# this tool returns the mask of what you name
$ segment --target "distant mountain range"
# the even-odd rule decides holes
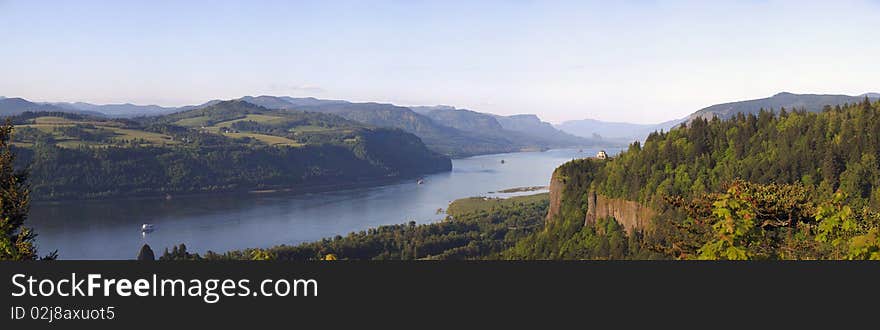
[[[136,105],[128,103],[122,104],[117,104],[97,105],[83,102],[67,103],[62,102],[58,103],[49,103],[53,105],[72,111],[81,111],[99,113],[109,117],[125,118],[130,117],[160,115],[173,113],[181,110],[177,107],[164,107],[156,105]]]
[[[840,95],[798,94],[784,92],[766,98],[713,105],[699,110],[686,117],[657,124],[636,124],[621,122],[608,122],[590,119],[568,121],[556,126],[542,121],[535,115],[530,114],[503,116],[446,106],[403,106],[381,103],[359,103],[340,100],[326,100],[309,97],[297,98],[286,96],[247,96],[236,99],[270,109],[334,114],[350,120],[378,127],[398,128],[416,135],[432,150],[454,157],[493,153],[512,152],[524,150],[540,150],[559,147],[623,145],[632,141],[644,139],[650,132],[670,129],[695,118],[728,118],[738,113],[756,113],[762,109],[777,111],[782,108],[817,112],[827,105],[832,106],[860,102],[866,97],[873,99],[880,99],[880,93],[868,93],[856,96]],[[199,105],[179,107],[165,107],[154,105],[117,104],[99,105],[81,102],[63,103],[32,102],[19,98],[0,98],[0,117],[20,114],[26,111],[37,112],[70,112],[114,118],[128,118],[164,115],[201,108],[217,104],[223,100],[212,100]]]
[[[561,131],[550,124],[542,121],[536,115],[530,114],[503,116],[483,113],[447,106],[435,106],[433,107],[410,107],[416,112],[424,115],[441,124],[464,131],[494,137],[511,139],[524,144],[533,143],[549,145],[594,145],[601,142],[595,139],[579,137]]]
[[[346,101],[267,96],[240,98],[244,101],[270,108],[335,114],[347,119],[381,127],[394,127],[410,132],[418,136],[433,150],[452,156],[464,156],[480,154],[511,152],[526,150],[539,150],[557,147],[566,147],[596,145],[601,142],[564,133],[541,121],[534,116],[535,121],[523,120],[517,116],[505,117],[445,106],[427,107],[408,107],[379,103],[355,103]],[[535,134],[541,130],[552,129],[552,134]]]
[[[346,119],[378,127],[397,128],[417,135],[432,150],[454,157],[460,157],[481,154],[512,152],[526,150],[542,150],[550,148],[600,145],[608,142],[575,136],[558,130],[534,115],[501,116],[444,106],[428,107],[408,107],[379,103],[357,103],[339,100],[325,100],[313,98],[297,98],[286,96],[245,96],[237,100],[271,109],[324,113],[337,115]],[[216,105],[223,100],[214,100],[198,105],[179,107],[164,107],[153,105],[116,104],[98,105],[83,102],[61,103],[31,102],[20,98],[0,98],[0,116],[11,116],[27,112],[61,112],[78,113],[111,118],[128,118],[166,115]]]
[[[614,142],[629,142],[637,140],[642,140],[650,133],[654,131],[671,129],[682,123],[699,117],[706,118],[718,117],[724,119],[729,118],[738,113],[758,113],[761,109],[777,111],[783,108],[790,110],[804,110],[810,112],[821,112],[826,105],[831,106],[862,102],[866,96],[870,99],[880,99],[880,93],[867,93],[856,96],[840,95],[798,94],[783,92],[767,98],[717,104],[699,110],[686,117],[657,124],[636,124],[620,122],[607,122],[591,119],[566,121],[555,127],[565,132],[578,136]]]
[[[582,120],[577,120],[567,121],[555,127],[567,133],[579,136],[588,137],[595,139],[612,143],[630,143],[630,142],[643,139],[652,132],[662,130],[668,130],[676,126],[685,121],[685,119],[681,119],[673,120],[657,124],[637,124],[622,122],[608,122],[592,119],[586,119]]]
[[[94,115],[104,115],[101,113],[84,110],[73,110],[46,103],[34,103],[21,98],[0,98],[0,116],[6,117],[20,114],[24,112],[71,112]]]

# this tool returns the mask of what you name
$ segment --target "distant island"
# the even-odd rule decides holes
[[[526,192],[542,190],[549,188],[546,186],[532,186],[530,187],[521,187],[511,188],[490,192],[488,193],[509,193]]]

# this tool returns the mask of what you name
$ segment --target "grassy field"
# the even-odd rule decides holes
[[[289,131],[299,133],[307,133],[322,132],[326,131],[331,130],[331,129],[324,127],[312,125],[301,125],[303,126],[298,126],[290,128]]]
[[[90,120],[73,120],[65,118],[59,117],[47,116],[40,117],[32,119],[32,125],[39,126],[60,126],[81,124],[84,125],[90,125],[110,127],[123,127],[124,124],[117,122],[112,121]]]
[[[185,127],[200,127],[204,126],[209,122],[210,118],[207,116],[202,116],[198,117],[195,117],[182,119],[177,121],[172,124]]]
[[[205,129],[218,130],[222,127],[230,127],[237,122],[248,121],[252,121],[264,124],[283,124],[291,119],[281,116],[255,114],[249,114],[242,118],[236,119],[217,123]],[[334,129],[313,125],[302,125],[300,126],[292,127],[288,129],[289,132],[300,133],[310,133],[330,131]]]
[[[86,131],[93,132],[100,130],[112,131],[113,135],[110,139],[111,142],[126,140],[143,140],[142,146],[162,146],[179,144],[179,141],[175,141],[168,135],[132,129],[123,128],[123,124],[119,122],[94,120],[78,121],[65,118],[45,116],[33,119],[31,124],[15,125],[20,128],[33,128],[52,135],[56,142],[57,146],[68,148],[76,148],[84,146],[91,147],[100,147],[112,144],[105,142],[85,141],[64,135],[55,128],[78,125],[93,125],[95,129],[89,128],[82,128]],[[283,146],[300,147],[304,144],[285,137],[249,132],[221,133],[221,127],[229,127],[236,122],[248,120],[264,123],[282,123],[289,119],[282,116],[277,116],[254,114],[248,114],[246,117],[222,122],[207,127],[203,130],[236,139],[245,138],[251,138],[262,143],[275,146]],[[177,125],[192,127],[200,127],[210,119],[206,116],[183,119],[176,122]],[[303,132],[321,132],[330,130],[317,126],[302,126],[295,129],[299,132],[301,128]],[[33,143],[18,141],[13,143],[21,147],[30,147]]]
[[[447,214],[456,217],[465,214],[484,211],[489,212],[502,208],[521,204],[536,203],[545,201],[549,201],[549,194],[546,193],[532,195],[504,198],[476,197],[464,198],[453,201],[449,206],[447,210]]]
[[[169,144],[176,144],[180,142],[176,141],[173,141],[170,136],[162,134],[156,133],[137,130],[124,129],[120,128],[113,128],[112,130],[118,135],[113,139],[125,139],[129,140],[134,139],[142,139],[147,141],[148,143],[160,145]]]
[[[237,119],[221,122],[215,124],[214,127],[231,127],[234,123],[244,121],[253,121],[258,123],[269,124],[278,124],[283,123],[289,119],[281,116],[266,115],[256,114],[248,114],[243,118]]]
[[[83,146],[96,147],[108,146],[108,143],[103,143],[91,141],[83,141],[72,137],[66,136],[56,130],[56,128],[68,126],[81,125],[92,125],[96,128],[84,128],[85,131],[96,132],[99,130],[105,130],[110,131],[114,134],[110,139],[111,141],[134,140],[139,139],[145,141],[145,145],[161,146],[166,145],[178,144],[178,141],[173,141],[171,137],[167,135],[156,133],[122,128],[123,124],[118,122],[94,120],[86,121],[78,121],[65,118],[45,116],[33,119],[32,124],[16,125],[17,128],[33,128],[52,135],[58,146],[68,148],[75,148]],[[15,142],[16,146],[27,147],[32,145],[31,143],[19,142]]]
[[[287,118],[281,116],[277,116],[256,114],[249,114],[242,118],[236,119],[217,123],[211,126],[205,128],[205,130],[233,138],[251,138],[266,144],[276,146],[280,145],[297,147],[303,144],[285,137],[248,132],[222,133],[221,128],[225,127],[230,128],[235,122],[248,121],[252,121],[260,123],[273,124],[286,122]]]
[[[33,120],[34,124],[56,125],[59,124],[73,124],[77,122],[66,118],[58,117],[47,116],[45,117],[38,117]]]
[[[269,145],[278,146],[280,145],[296,147],[303,146],[303,144],[293,140],[284,137],[269,135],[255,133],[245,132],[241,132],[239,133],[217,133],[228,137],[235,138],[243,138],[247,137],[255,139],[261,142]]]

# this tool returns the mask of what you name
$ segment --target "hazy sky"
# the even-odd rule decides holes
[[[173,105],[196,104],[210,99],[269,94],[384,102],[406,105],[443,104],[501,114],[534,113],[551,122],[582,118],[651,123],[680,117],[714,103],[764,97],[780,92],[859,94],[880,89],[880,1],[627,1],[316,1],[0,1],[0,95],[22,97],[37,101],[76,101]]]

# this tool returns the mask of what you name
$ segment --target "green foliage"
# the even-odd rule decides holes
[[[760,237],[761,231],[755,224],[756,211],[753,203],[749,200],[751,196],[745,195],[737,187],[733,187],[714,204],[713,215],[719,219],[712,227],[715,233],[715,239],[705,244],[699,251],[699,258],[712,260],[716,259],[743,260],[753,258],[754,254],[749,251],[749,244]]]
[[[255,249],[250,251],[250,260],[259,261],[263,261],[274,260],[277,258],[276,256],[273,252],[265,250],[257,249]]]
[[[545,193],[509,198],[499,198],[477,197],[464,198],[453,201],[446,210],[447,214],[454,219],[460,216],[465,216],[472,213],[491,213],[505,208],[516,207],[522,204],[540,203],[548,200],[548,194]]]
[[[621,254],[609,253],[600,237],[616,232],[601,221],[594,224],[584,222],[590,191],[609,197],[637,201],[655,210],[657,214],[646,228],[626,234],[628,245],[626,258],[727,259],[868,259],[877,258],[880,197],[880,134],[880,103],[865,102],[829,108],[820,113],[781,110],[777,116],[771,111],[735,116],[727,120],[696,119],[672,131],[651,133],[644,144],[633,143],[627,151],[606,161],[576,160],[560,166],[556,173],[563,183],[559,211],[545,229],[519,242],[509,255],[513,258],[565,259],[584,258],[620,258]]]
[[[79,199],[176,193],[190,193],[282,189],[306,189],[317,186],[347,185],[356,182],[381,181],[449,170],[452,162],[447,158],[432,152],[415,136],[399,130],[367,127],[333,115],[271,110],[241,102],[232,102],[166,116],[143,118],[138,122],[125,120],[108,120],[69,114],[52,114],[54,124],[39,124],[54,126],[50,133],[27,126],[27,136],[16,150],[20,155],[17,166],[30,166],[33,197],[38,200]],[[206,116],[206,124],[243,118],[257,118],[261,121],[239,121],[240,125],[255,130],[226,136],[222,132],[178,126],[173,123],[196,116]],[[30,125],[46,118],[32,113],[26,113],[13,119],[19,125]],[[292,142],[287,145],[273,146],[263,142],[269,138]],[[305,133],[297,130],[304,125],[310,127]],[[133,138],[125,139],[116,132],[122,132]],[[146,140],[162,140],[161,144]]]
[[[880,228],[872,228],[867,234],[853,237],[850,242],[849,252],[847,258],[851,260],[880,260]]]
[[[698,250],[698,259],[711,260],[723,259],[732,260],[764,259],[779,258],[778,251],[783,240],[780,231],[789,231],[802,223],[812,223],[812,213],[813,208],[808,189],[799,184],[787,185],[768,184],[760,185],[742,181],[734,181],[725,193],[713,196],[712,213],[715,222],[711,226],[712,238]]]
[[[828,195],[840,190],[850,196],[848,202],[855,207],[866,205],[879,206],[880,170],[877,160],[880,143],[880,103],[863,102],[817,113],[791,110],[777,116],[771,111],[762,111],[757,114],[739,114],[727,120],[709,120],[698,118],[671,131],[651,133],[643,145],[633,145],[595,173],[597,191],[607,196],[638,201],[656,206],[660,196],[695,197],[701,193],[723,191],[725,184],[738,179],[761,184],[777,183],[784,184],[800,183],[820,189],[820,193]]]
[[[172,250],[165,248],[164,252],[159,258],[160,261],[183,260],[203,260],[198,254],[189,253],[185,244],[181,243],[181,244],[177,246],[173,246]]]
[[[414,222],[380,227],[314,242],[293,246],[282,245],[267,249],[251,249],[227,252],[223,254],[208,252],[203,258],[210,260],[328,260],[329,255],[333,258],[354,260],[477,259],[498,259],[503,257],[502,252],[510,248],[517,242],[542,228],[548,204],[547,194],[535,196],[514,197],[503,201],[488,199],[482,207],[473,206],[475,200],[461,201],[471,205],[468,211],[456,212],[445,220],[437,223],[418,225]],[[184,256],[170,259],[180,260],[185,259],[194,260],[198,257]]]
[[[816,214],[816,218],[819,222],[817,230],[816,240],[820,242],[830,242],[835,246],[839,245],[858,229],[854,217],[854,213],[851,207],[842,203],[846,198],[846,194],[839,192],[834,194],[832,200],[822,204],[817,210]]]
[[[12,122],[8,120],[0,128],[0,260],[33,260],[38,258],[35,242],[36,235],[31,229],[24,226],[29,208],[30,198],[27,172],[13,169],[16,157],[9,144],[12,139],[13,129]],[[45,259],[55,259],[56,253],[49,254]]]

